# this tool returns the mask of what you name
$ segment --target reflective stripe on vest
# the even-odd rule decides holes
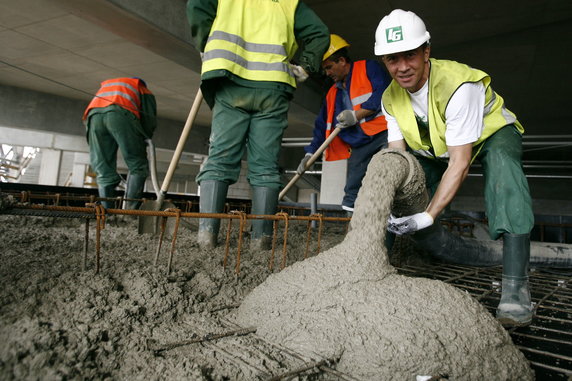
[[[350,157],[351,153],[351,149],[349,145],[341,139],[338,134],[331,142],[324,153],[326,161],[333,161],[346,159]],[[337,87],[335,85],[331,87],[326,96],[327,114],[326,128],[325,137],[328,138],[332,131],[332,128],[334,116],[335,103],[337,91]]]
[[[103,108],[112,105],[117,105],[131,112],[140,118],[140,109],[141,105],[140,94],[140,89],[145,87],[139,84],[140,80],[136,78],[118,78],[103,81],[100,88],[84,112],[83,119],[86,119],[91,109],[96,108]]]
[[[352,73],[350,88],[350,95],[353,107],[356,111],[362,109],[361,104],[368,100],[372,94],[373,88],[367,75],[366,62],[365,60],[361,60],[354,63]],[[371,136],[379,133],[387,129],[387,123],[381,109],[376,115],[372,115],[359,121],[361,127],[365,134]]]
[[[288,63],[298,48],[294,34],[294,15],[299,0],[282,0],[278,1],[262,0],[219,0],[216,16],[208,38],[203,57],[202,74],[215,70],[226,70],[244,79],[255,81],[263,81],[284,82],[296,88],[295,78]]]
[[[497,131],[507,125],[514,124],[522,135],[524,129],[514,114],[505,107],[503,98],[492,90],[490,76],[484,72],[454,61],[430,59],[431,66],[429,78],[428,113],[430,140],[421,138],[409,94],[393,80],[384,93],[382,99],[385,110],[396,119],[401,131],[408,146],[415,151],[428,152],[433,148],[436,156],[444,158],[448,156],[445,138],[446,127],[445,112],[449,101],[458,88],[465,83],[471,83],[482,82],[485,87],[484,128],[482,133],[477,141],[473,143],[473,147],[477,146]],[[473,160],[479,150],[474,150]]]

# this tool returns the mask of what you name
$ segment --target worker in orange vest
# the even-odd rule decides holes
[[[145,140],[151,138],[156,127],[156,99],[141,78],[114,78],[102,82],[98,91],[84,112],[83,119],[87,129],[87,138],[90,149],[90,162],[97,175],[97,180],[99,196],[103,198],[115,197],[115,189],[122,179],[117,172],[116,164],[118,147],[120,149],[129,170],[125,195],[126,199],[140,199],[143,194],[146,179],[149,174]],[[130,200],[126,202],[126,209],[137,209],[141,202]],[[113,203],[103,200],[102,205],[107,208],[111,208]]]
[[[318,149],[333,130],[337,127],[343,128],[325,150],[325,161],[331,161],[348,159],[346,183],[341,207],[351,215],[358,192],[372,156],[387,145],[387,125],[381,110],[381,98],[384,91],[392,80],[378,62],[373,60],[361,60],[352,62],[348,53],[349,43],[337,34],[331,34],[330,45],[323,57],[322,67],[326,74],[335,82],[328,91],[325,101],[315,122],[312,142],[304,148],[306,153],[296,170],[300,174],[304,172],[307,161]]]

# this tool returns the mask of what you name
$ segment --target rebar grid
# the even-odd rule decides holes
[[[171,237],[171,248],[168,261],[167,274],[171,272],[174,255],[176,251],[176,241],[180,223],[183,218],[218,218],[228,220],[223,266],[226,270],[230,248],[233,220],[240,220],[238,236],[235,269],[236,274],[240,274],[240,261],[244,234],[247,220],[274,220],[273,229],[272,251],[269,267],[273,271],[273,266],[280,220],[284,222],[284,231],[282,251],[281,269],[286,268],[289,226],[290,221],[307,221],[307,237],[305,257],[307,257],[311,236],[311,222],[315,221],[319,223],[316,254],[320,251],[320,245],[324,222],[344,222],[349,223],[350,217],[326,217],[320,214],[313,214],[309,216],[302,216],[290,215],[285,212],[279,212],[274,215],[250,215],[240,211],[231,211],[227,213],[207,213],[183,212],[179,209],[170,208],[162,211],[114,209],[106,209],[100,203],[88,204],[84,207],[58,206],[47,205],[25,204],[13,204],[10,209],[0,211],[0,214],[73,218],[82,218],[86,220],[84,242],[84,260],[82,266],[83,271],[87,266],[87,258],[89,247],[89,219],[96,219],[95,250],[95,272],[100,273],[101,232],[106,226],[106,220],[109,215],[123,215],[145,217],[161,217],[160,224],[160,230],[153,264],[157,265],[164,239],[166,235],[167,219],[175,218],[175,227]]]
[[[530,362],[538,380],[567,379],[572,375],[572,271],[561,271],[553,269],[532,269],[529,277],[532,300],[534,305],[532,325],[526,327],[512,328],[508,330],[514,342]],[[502,270],[501,266],[481,268],[461,265],[447,264],[429,264],[421,266],[406,265],[397,268],[399,273],[408,276],[421,277],[440,280],[468,292],[480,302],[488,311],[494,315],[500,299]]]
[[[22,191],[18,192],[10,191],[5,191],[4,193],[11,195],[20,203],[43,204],[54,206],[70,206],[70,204],[85,204],[106,201],[112,203],[116,209],[120,209],[125,201],[134,201],[139,202],[154,201],[146,198],[136,199],[120,196],[111,198],[99,197],[95,195],[82,195],[70,193],[52,193],[46,192],[41,193],[28,191]],[[169,200],[185,212],[189,212],[198,207],[198,200]]]
[[[219,354],[231,363],[253,372],[251,379],[268,381],[289,380],[298,377],[311,377],[316,380],[321,375],[328,375],[328,379],[334,379],[344,381],[359,381],[352,376],[334,369],[339,358],[324,359],[317,355],[308,357],[282,345],[271,342],[258,335],[255,327],[241,327],[227,317],[218,313],[238,308],[238,304],[217,307],[207,312],[204,316],[208,321],[211,332],[193,325],[188,337],[175,342],[161,343],[151,338],[147,339],[146,344],[147,349],[157,356],[165,357],[169,356],[191,358],[195,355],[202,345]],[[269,370],[273,365],[281,369]],[[170,354],[171,350],[180,352]],[[275,351],[279,351],[280,355],[276,356]],[[213,332],[211,327],[216,325]]]
[[[534,305],[534,314],[533,323],[527,327],[513,328],[508,331],[515,343],[528,359],[536,373],[538,379],[566,379],[572,375],[572,273],[546,269],[540,270],[532,269],[530,276],[531,292]],[[318,236],[318,253],[322,226],[325,221],[349,221],[348,217],[325,217],[321,215],[300,216],[279,214],[272,216],[254,216],[236,212],[225,214],[206,214],[187,212],[180,209],[161,211],[134,211],[119,209],[105,209],[96,203],[84,208],[44,205],[20,205],[15,206],[13,210],[0,212],[6,214],[37,215],[55,217],[72,217],[85,219],[85,236],[83,270],[87,267],[87,259],[90,219],[96,219],[96,271],[99,271],[100,231],[105,228],[105,216],[114,215],[155,216],[162,217],[163,225],[162,234],[159,238],[155,261],[157,263],[165,230],[166,221],[171,217],[179,221],[184,218],[214,217],[228,220],[229,234],[235,219],[240,220],[239,244],[235,272],[240,273],[240,251],[242,243],[241,233],[246,220],[256,218],[273,220],[275,226],[274,237],[277,233],[278,225],[282,220],[285,226],[282,267],[286,255],[287,225],[290,220],[308,221],[308,228],[306,248],[308,248],[311,237],[310,221],[318,221],[320,225]],[[409,265],[398,267],[400,274],[441,280],[469,293],[473,296],[493,315],[500,300],[501,274],[501,267],[478,268],[469,266],[446,264],[434,264],[418,267]],[[176,232],[172,238],[168,269],[170,271],[175,248]],[[22,192],[21,202],[29,202],[31,199],[28,192]],[[56,204],[67,198],[52,195],[50,199]],[[463,226],[457,230],[462,234],[470,230],[470,226]],[[226,256],[230,246],[230,233],[225,244]],[[274,238],[272,256],[274,257],[276,239]],[[191,210],[193,204],[189,202],[186,210]],[[93,201],[97,198],[91,197],[88,201]]]
[[[46,186],[47,191],[38,193],[38,191],[33,192],[28,190],[17,191],[11,190],[3,190],[3,193],[10,195],[20,204],[39,204],[53,206],[73,206],[91,204],[98,202],[105,201],[113,203],[115,209],[121,209],[124,201],[144,202],[149,201],[155,201],[155,199],[143,198],[139,199],[127,198],[122,195],[117,197],[109,198],[99,197],[95,195],[91,194],[65,193],[54,193],[49,191],[50,187]],[[195,211],[199,209],[199,203],[198,196],[184,196],[174,194],[172,198],[168,198],[164,200],[173,204],[184,213]],[[232,211],[232,210],[249,211],[251,203],[250,200],[227,200],[224,206],[224,213]],[[298,206],[290,205],[288,206],[280,206],[281,209],[288,210],[290,215],[296,215],[299,213],[306,214],[309,209],[303,206]]]

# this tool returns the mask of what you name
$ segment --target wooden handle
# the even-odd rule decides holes
[[[203,97],[200,86],[195,98],[179,140],[161,187],[161,191],[157,201],[162,201],[162,200],[167,192],[175,170],[177,166],[193,124],[199,109],[202,103]]]
[[[309,159],[304,168],[303,174],[318,158],[322,153],[329,145],[341,130],[341,127],[336,127],[328,137],[317,150]],[[284,188],[279,195],[279,201],[283,198],[289,189],[300,179],[301,175],[297,173]]]

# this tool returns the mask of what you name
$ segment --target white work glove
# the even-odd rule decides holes
[[[337,122],[336,127],[344,128],[352,126],[358,123],[358,122],[355,111],[353,110],[348,110],[350,109],[342,111],[338,114],[336,118]]]
[[[423,212],[412,215],[397,218],[392,215],[391,214],[388,220],[387,230],[398,235],[410,234],[416,231],[421,230],[428,227],[432,225],[434,221],[433,217],[427,212]]]
[[[302,160],[301,161],[296,170],[297,174],[301,175],[305,172],[306,168],[306,164],[309,160],[312,155],[313,154],[306,153],[306,154]]]
[[[296,79],[299,83],[303,82],[308,79],[309,76],[307,72],[302,67],[298,65],[290,64],[290,67]]]

